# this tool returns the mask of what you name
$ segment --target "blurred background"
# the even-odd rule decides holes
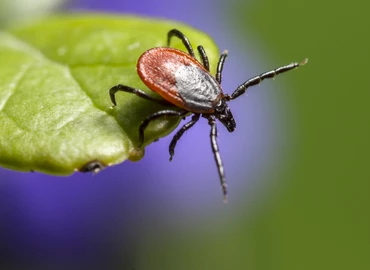
[[[162,269],[300,269],[370,269],[370,188],[369,165],[370,141],[370,102],[368,67],[370,41],[368,33],[368,3],[361,1],[344,2],[296,0],[233,0],[141,1],[107,0],[33,1],[27,7],[22,0],[4,0],[0,5],[2,25],[18,17],[33,16],[55,11],[92,11],[137,14],[178,20],[204,31],[213,37],[220,50],[229,49],[229,54],[223,75],[223,88],[228,94],[250,77],[288,63],[309,58],[307,65],[250,89],[247,94],[229,104],[237,122],[237,130],[231,134],[219,125],[219,144],[229,184],[229,204],[223,204],[217,172],[209,143],[209,128],[205,120],[201,121],[180,140],[173,162],[168,163],[168,147],[171,135],[149,146],[143,159],[136,163],[127,162],[105,170],[97,175],[77,174],[67,177],[56,177],[33,173],[21,173],[0,169],[0,269]]]

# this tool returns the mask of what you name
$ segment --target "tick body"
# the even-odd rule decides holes
[[[153,48],[143,53],[137,63],[137,71],[140,78],[148,88],[160,95],[161,99],[152,97],[142,90],[119,84],[111,88],[109,92],[112,103],[116,105],[115,95],[117,91],[121,91],[135,94],[139,97],[167,106],[174,107],[173,109],[168,109],[157,112],[144,119],[139,129],[140,147],[144,140],[144,132],[150,121],[163,116],[179,116],[185,118],[189,113],[193,114],[191,120],[178,130],[174,136],[169,146],[170,160],[173,158],[175,146],[182,135],[196,123],[201,116],[207,119],[211,128],[210,135],[211,145],[219,175],[225,203],[227,199],[227,187],[224,170],[217,142],[217,131],[216,120],[218,120],[226,127],[229,132],[233,132],[237,126],[227,103],[245,93],[248,87],[258,84],[266,78],[272,78],[279,74],[293,69],[306,63],[307,59],[299,63],[292,63],[261,74],[250,79],[239,85],[231,95],[224,94],[221,84],[222,71],[227,54],[226,50],[219,58],[216,75],[212,76],[209,71],[209,62],[204,48],[200,45],[197,49],[201,57],[201,63],[196,58],[192,47],[186,36],[176,28],[168,32],[167,40],[168,46],[173,36],[181,39],[186,48],[188,53],[169,47],[161,47]]]
[[[214,113],[215,104],[224,96],[220,85],[216,80],[201,64],[188,54],[176,49],[159,47],[148,50],[139,58],[137,68],[138,73],[142,81],[152,90],[174,105],[185,110],[196,113]]]

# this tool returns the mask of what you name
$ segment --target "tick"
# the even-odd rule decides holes
[[[221,86],[222,74],[225,61],[228,52],[224,50],[219,59],[215,76],[211,75],[208,58],[205,49],[200,44],[197,48],[201,59],[201,63],[196,59],[192,45],[186,36],[177,29],[173,29],[168,32],[167,39],[167,47],[158,47],[147,50],[139,57],[137,64],[137,73],[147,87],[161,96],[161,99],[154,97],[139,89],[120,84],[113,87],[108,91],[114,108],[116,104],[115,95],[117,91],[121,91],[136,94],[138,97],[174,108],[159,111],[145,118],[139,128],[140,147],[143,143],[145,129],[152,120],[165,116],[175,116],[185,118],[188,114],[192,114],[191,120],[182,126],[174,136],[169,146],[170,162],[174,155],[175,146],[184,133],[196,124],[200,117],[207,119],[211,129],[210,134],[211,145],[219,176],[225,203],[227,199],[227,187],[224,168],[217,143],[217,132],[216,119],[221,122],[230,133],[236,129],[236,124],[227,102],[235,99],[245,93],[248,87],[259,84],[263,79],[273,78],[277,75],[288,71],[303,65],[307,62],[307,58],[300,63],[292,63],[261,74],[251,78],[240,85],[236,89],[231,95],[224,93]],[[180,38],[188,53],[169,47],[172,37]]]

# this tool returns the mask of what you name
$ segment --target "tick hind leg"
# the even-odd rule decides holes
[[[265,79],[273,78],[279,74],[289,71],[303,65],[307,63],[308,59],[306,59],[299,63],[292,63],[288,65],[280,67],[270,71],[263,73],[248,80],[242,84],[233,92],[231,96],[226,96],[228,100],[232,100],[235,99],[241,95],[245,93],[248,87],[256,85],[260,83]]]
[[[166,110],[162,110],[151,115],[144,119],[139,128],[139,147],[141,147],[144,141],[144,132],[147,127],[151,121],[160,117],[167,116],[175,116],[182,117],[184,116],[189,112],[185,111]]]
[[[170,46],[170,42],[172,37],[175,36],[179,38],[180,39],[190,55],[195,58],[195,55],[191,44],[187,37],[180,31],[176,29],[173,29],[169,31],[167,35],[167,46]]]
[[[121,91],[134,94],[141,98],[154,102],[159,104],[168,106],[172,105],[172,104],[163,99],[161,99],[155,98],[149,95],[145,92],[139,89],[134,88],[124,85],[119,84],[111,88],[109,91],[110,98],[113,105],[112,107],[114,107],[117,105],[116,102],[115,96],[116,92]]]
[[[223,194],[223,198],[225,203],[227,202],[227,185],[226,181],[224,168],[221,157],[219,151],[219,149],[217,141],[217,129],[215,117],[212,115],[208,117],[208,122],[211,127],[210,137],[212,150],[216,163],[216,164],[218,171],[222,190]]]
[[[192,117],[191,121],[190,121],[182,126],[180,130],[176,133],[171,141],[169,148],[170,158],[170,160],[171,162],[174,155],[174,150],[178,141],[184,133],[186,131],[193,127],[195,123],[199,120],[200,114],[194,114]]]

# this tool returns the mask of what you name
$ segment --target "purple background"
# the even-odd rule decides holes
[[[264,192],[267,175],[278,168],[279,163],[276,157],[284,155],[284,116],[285,112],[272,92],[273,84],[266,83],[253,89],[230,105],[237,122],[237,130],[230,134],[222,125],[218,124],[219,144],[229,186],[229,204],[223,205],[218,176],[209,141],[209,126],[204,119],[183,136],[176,149],[174,160],[169,162],[168,147],[172,134],[147,148],[145,157],[138,163],[125,162],[95,175],[78,173],[68,177],[56,177],[33,173],[21,173],[0,169],[0,253],[5,264],[23,263],[39,265],[80,265],[84,267],[96,266],[107,267],[119,257],[124,257],[127,265],[135,265],[135,249],[146,235],[155,234],[168,230],[176,231],[181,229],[213,226],[214,222],[235,222],[238,218],[251,212],[255,201],[260,199]],[[262,61],[252,40],[247,44],[238,29],[229,22],[233,15],[224,1],[89,1],[70,1],[68,9],[119,12],[172,19],[186,23],[206,32],[213,37],[221,51],[228,48],[229,54],[224,70],[223,85],[225,92],[230,93],[243,81],[272,67]],[[116,255],[116,249],[120,249],[120,256]]]

